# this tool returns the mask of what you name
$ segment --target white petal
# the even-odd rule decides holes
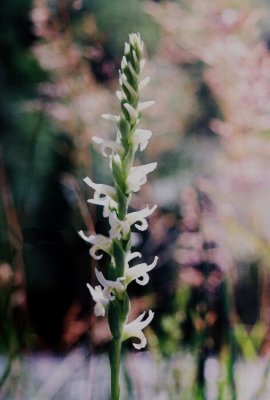
[[[124,54],[128,55],[126,54],[130,53],[130,45],[127,43],[125,43],[124,46]]]
[[[82,230],[81,229],[78,233],[81,237],[84,240],[89,243],[94,244],[95,240],[95,235],[86,236]]]
[[[142,322],[139,322],[139,325],[141,330],[145,328],[152,320],[154,316],[154,312],[151,310],[149,310],[149,314],[147,318],[146,319],[142,321],[143,318],[145,314],[145,312],[142,314],[140,319],[138,318],[136,319]]]
[[[106,196],[99,199],[91,199],[87,200],[87,202],[93,204],[103,206],[103,217],[105,218],[109,217],[109,212],[113,209],[117,209],[118,204],[112,199],[110,197]]]
[[[116,95],[119,101],[122,101],[124,97],[123,93],[119,90],[117,90],[116,93]]]
[[[127,60],[125,56],[123,56],[121,62],[121,66],[122,70],[128,65]]]
[[[96,303],[96,305],[94,307],[94,314],[99,317],[99,316],[103,316],[101,317],[105,316],[105,307],[100,303]]]
[[[143,79],[139,84],[139,90],[143,90],[142,89],[147,86],[150,81],[151,78],[149,77],[147,77]]]
[[[129,252],[126,258],[127,265],[132,259],[139,257],[140,259],[142,256],[143,255],[139,252]],[[128,265],[127,266],[128,268]]]
[[[136,336],[140,341],[140,343],[132,343],[135,349],[139,350],[143,348],[147,345],[147,341],[145,336],[143,332],[141,331],[139,331]]]
[[[140,186],[144,184],[147,180],[146,175],[151,172],[156,168],[157,164],[155,161],[154,163],[150,163],[145,165],[134,167],[132,167],[128,176],[127,181],[130,191],[136,192],[140,190]]]
[[[138,107],[138,111],[142,111],[150,107],[155,104],[155,101],[148,101],[140,103],[139,103]]]
[[[89,289],[91,295],[94,301],[97,302],[99,299],[97,296],[95,289],[89,284],[88,283],[86,284],[88,289]]]
[[[104,288],[108,288],[109,290],[114,289],[115,289],[121,292],[125,289],[123,285],[120,281],[124,279],[122,278],[117,278],[117,280],[116,281],[106,280],[102,272],[97,270],[97,268],[95,268],[95,273],[97,278],[99,282]]]
[[[96,286],[95,285],[95,289],[89,284],[87,282],[87,286],[93,299],[96,303],[94,310],[95,315],[100,316],[104,316],[105,314],[105,306],[107,306],[109,302],[109,299],[105,294],[100,285]]]
[[[102,114],[101,116],[103,119],[117,123],[119,123],[120,119],[121,118],[117,115],[106,114]]]
[[[133,138],[134,138],[134,142],[136,145],[140,147],[140,151],[143,151],[147,146],[149,140],[152,135],[152,132],[149,130],[141,129],[137,129],[135,130]]]
[[[99,198],[100,193],[101,194],[106,195],[112,198],[114,198],[116,195],[116,189],[113,187],[109,185],[101,184],[97,184],[92,181],[89,177],[87,177],[82,180],[86,183],[86,184],[95,190]]]

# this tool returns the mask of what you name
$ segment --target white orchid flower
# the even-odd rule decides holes
[[[106,280],[104,276],[101,271],[98,271],[95,267],[95,273],[97,278],[99,282],[103,287],[103,288],[99,285],[94,288],[89,284],[86,284],[90,292],[92,297],[96,304],[94,308],[94,312],[96,316],[104,316],[106,308],[111,300],[112,301],[116,298],[112,293],[116,292],[120,294],[124,292],[125,288],[121,281],[125,278],[117,278],[117,281]]]
[[[107,155],[106,149],[110,149],[112,152],[114,151],[118,153],[119,153],[123,150],[123,146],[121,144],[111,140],[108,140],[104,139],[94,136],[93,138],[92,136],[92,141],[99,146],[101,152],[106,158],[108,154]]]
[[[141,210],[129,213],[127,215],[126,219],[130,227],[131,226],[135,223],[135,226],[138,230],[143,231],[147,229],[148,227],[148,223],[146,219],[149,216],[156,210],[157,206],[158,205],[154,205],[151,209],[147,204],[147,207]]]
[[[158,205],[154,205],[151,209],[147,204],[147,207],[141,210],[133,212],[127,214],[124,221],[119,220],[115,211],[109,211],[109,222],[111,227],[110,232],[110,238],[120,240],[127,237],[130,231],[132,225],[134,225],[138,230],[143,231],[147,229],[148,225],[146,218],[152,214],[156,209]]]
[[[131,251],[127,256],[126,260],[125,271],[125,284],[127,285],[134,280],[136,280],[136,284],[137,283],[141,285],[146,285],[149,281],[149,276],[148,272],[149,272],[156,266],[158,259],[157,255],[151,264],[147,265],[146,263],[142,263],[131,267],[129,266],[129,262],[133,259],[137,257],[141,258],[141,256],[142,256],[140,252],[135,252],[131,253]]]
[[[121,221],[118,219],[115,211],[110,211],[109,214],[109,221],[111,228],[109,233],[111,239],[115,239],[120,240],[128,234],[130,227],[126,221]]]
[[[147,318],[144,320],[143,319],[145,315],[145,311],[137,318],[133,321],[125,325],[123,335],[123,340],[125,340],[132,337],[140,339],[140,343],[133,343],[133,345],[137,350],[141,349],[145,347],[147,343],[146,337],[142,331],[152,320],[154,316],[154,314],[151,309],[150,311],[149,309],[149,314]]]
[[[116,195],[116,189],[113,187],[109,185],[103,184],[97,184],[92,181],[89,177],[87,177],[83,179],[86,184],[95,190],[94,197],[95,199],[99,199],[102,195],[112,197],[110,198],[115,199]]]
[[[95,307],[94,308],[94,312],[96,316],[104,316],[105,314],[105,309],[106,307],[112,299],[112,297],[110,293],[103,291],[100,285],[99,285],[94,288],[89,284],[87,282],[87,286],[93,299],[96,303]]]
[[[152,134],[153,133],[149,130],[141,129],[136,129],[134,133],[133,140],[133,141],[135,145],[135,149],[140,148],[140,151],[142,151],[147,147],[149,139],[151,138]]]
[[[146,175],[151,172],[156,168],[157,164],[158,163],[154,162],[149,164],[133,167],[132,167],[129,174],[127,178],[127,182],[130,192],[137,192],[139,191],[141,186],[147,182],[147,179]]]
[[[114,200],[107,196],[106,196],[99,199],[90,199],[86,201],[92,204],[103,206],[103,217],[106,218],[109,216],[110,210],[116,209],[118,205],[117,204]]]
[[[115,281],[110,280],[106,280],[102,272],[96,269],[95,267],[95,273],[97,278],[99,282],[103,287],[104,289],[104,293],[106,297],[110,298],[110,300],[115,300],[115,296],[111,294],[117,292],[115,293],[121,294],[125,291],[125,286],[120,282],[124,280],[124,277],[120,277]]]
[[[83,231],[78,232],[82,239],[89,243],[93,245],[90,249],[90,254],[94,259],[98,260],[102,258],[102,254],[97,256],[96,252],[101,250],[105,252],[110,255],[111,255],[112,245],[112,240],[100,234],[94,235],[86,236]]]
[[[93,199],[88,199],[87,202],[94,204],[103,206],[103,215],[105,218],[109,216],[109,210],[113,209],[117,209],[116,194],[116,189],[113,187],[109,185],[101,184],[97,184],[92,181],[89,177],[85,177],[84,180],[89,186],[95,190],[94,196]]]

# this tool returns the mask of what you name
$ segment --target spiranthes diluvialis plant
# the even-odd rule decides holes
[[[145,348],[147,341],[143,329],[153,320],[154,313],[149,309],[148,315],[144,312],[132,322],[128,322],[130,302],[127,290],[129,284],[134,280],[141,285],[147,284],[149,280],[149,273],[156,265],[159,258],[155,257],[150,265],[143,263],[129,265],[133,259],[143,257],[140,253],[131,251],[131,230],[133,226],[142,231],[147,229],[148,225],[146,218],[155,211],[156,205],[151,208],[149,206],[139,211],[129,212],[129,206],[133,192],[138,192],[140,188],[147,180],[147,175],[157,167],[155,162],[138,166],[133,166],[135,151],[144,151],[153,132],[138,127],[142,115],[142,111],[153,105],[153,101],[140,102],[140,91],[148,84],[150,77],[142,78],[142,72],[146,61],[142,59],[143,51],[143,43],[139,34],[130,34],[128,43],[126,43],[119,73],[120,90],[115,93],[120,103],[120,115],[112,115],[104,114],[103,118],[112,121],[116,127],[116,140],[112,141],[94,137],[93,141],[98,145],[103,155],[108,157],[114,183],[114,186],[95,183],[87,176],[84,180],[94,191],[94,197],[87,202],[103,207],[103,217],[109,219],[110,229],[108,237],[99,234],[87,236],[81,230],[79,233],[83,239],[91,244],[90,253],[94,259],[99,260],[103,257],[99,252],[100,250],[110,255],[110,263],[107,278],[96,267],[95,272],[99,285],[93,287],[87,284],[92,297],[95,302],[94,311],[97,316],[103,316],[108,312],[108,320],[112,336],[110,351],[111,381],[111,400],[119,400],[120,394],[120,386],[119,377],[122,342],[130,338],[140,339],[132,344],[137,349]]]

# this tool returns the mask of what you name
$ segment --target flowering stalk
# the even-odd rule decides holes
[[[87,201],[103,207],[103,217],[109,219],[110,228],[109,237],[101,235],[93,235],[87,236],[81,231],[79,233],[83,239],[92,244],[90,251],[91,256],[98,260],[102,258],[102,254],[98,254],[99,250],[105,252],[111,257],[107,280],[96,268],[96,277],[100,284],[94,288],[87,284],[93,299],[96,303],[94,311],[97,316],[104,316],[107,310],[109,324],[112,335],[112,341],[110,351],[111,379],[111,400],[119,400],[120,394],[119,374],[122,342],[127,339],[133,337],[139,339],[139,343],[132,343],[137,350],[145,347],[147,343],[143,330],[153,319],[154,313],[150,310],[145,319],[145,312],[132,322],[127,322],[130,308],[130,302],[127,292],[127,285],[134,280],[141,285],[145,285],[149,279],[148,272],[154,268],[158,260],[156,256],[151,264],[141,263],[134,266],[129,265],[131,260],[142,255],[138,252],[131,252],[131,229],[133,225],[141,231],[146,230],[148,226],[146,218],[155,211],[156,206],[133,212],[127,212],[133,192],[138,192],[140,188],[147,180],[147,174],[156,169],[156,163],[138,166],[133,166],[134,156],[137,150],[143,151],[146,147],[151,136],[151,131],[138,128],[142,112],[153,104],[153,101],[140,102],[140,91],[149,83],[149,77],[142,79],[141,75],[145,62],[142,58],[143,44],[139,34],[129,34],[129,43],[126,43],[119,73],[120,90],[115,93],[120,102],[120,115],[103,115],[104,118],[115,123],[117,128],[116,141],[104,140],[97,137],[92,138],[106,158],[110,152],[110,165],[115,186],[96,184],[88,177],[84,180],[94,191],[93,199]]]

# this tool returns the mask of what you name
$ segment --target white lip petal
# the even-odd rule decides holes
[[[127,263],[128,263],[133,259],[138,257],[141,258],[142,256],[143,255],[139,252],[129,252],[126,258]]]

